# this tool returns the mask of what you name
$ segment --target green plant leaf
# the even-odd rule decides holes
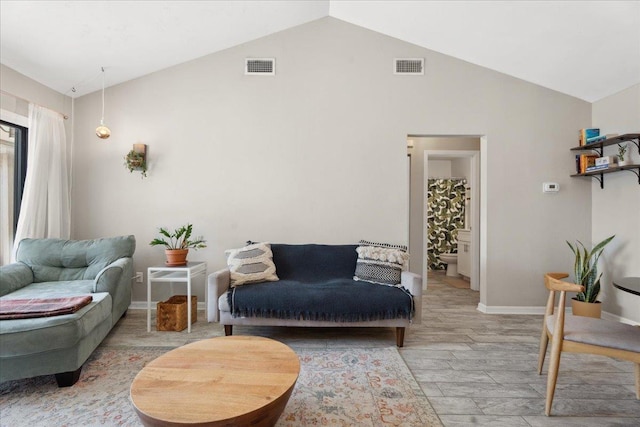
[[[614,235],[605,239],[593,247],[590,252],[580,240],[574,245],[567,241],[567,243],[574,254],[574,271],[575,283],[582,285],[586,289],[575,296],[578,300],[592,303],[596,301],[600,291],[600,280],[601,274],[598,274],[598,261],[603,252],[605,247],[616,236]]]
[[[177,228],[171,233],[166,229],[161,227],[159,230],[160,234],[168,239],[168,240],[156,238],[150,242],[150,246],[163,245],[168,249],[188,249],[190,248],[197,249],[206,247],[204,239],[200,238],[194,240],[190,240],[193,230],[193,224],[187,224],[187,225]]]
[[[168,244],[164,239],[154,238],[150,243],[151,246],[161,245],[168,246]]]
[[[600,292],[600,279],[598,276],[598,279],[594,281],[594,282],[591,288],[591,292],[590,297],[587,301],[591,303],[595,303]]]
[[[604,247],[616,236],[614,235],[613,235],[608,238],[604,240],[595,246],[592,250],[592,252],[599,252],[601,253],[604,249]]]

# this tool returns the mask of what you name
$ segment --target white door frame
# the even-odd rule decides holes
[[[486,259],[484,255],[486,248],[486,174],[484,166],[486,160],[486,137],[481,137],[480,151],[472,150],[424,150],[424,178],[425,182],[422,201],[426,200],[428,189],[426,182],[429,176],[428,169],[428,158],[447,157],[462,157],[471,158],[471,207],[472,211],[470,216],[472,241],[471,252],[472,265],[470,285],[471,289],[480,291],[481,302],[486,292]],[[424,259],[428,250],[428,235],[426,231],[427,213],[426,208],[423,213],[423,290],[427,289],[427,278],[428,266]]]

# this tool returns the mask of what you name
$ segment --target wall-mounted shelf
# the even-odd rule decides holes
[[[638,178],[638,182],[640,185],[640,164],[635,164],[631,165],[627,165],[619,167],[613,167],[605,169],[593,171],[577,174],[572,174],[571,177],[591,177],[597,179],[600,183],[600,187],[604,189],[604,179],[603,175],[611,173],[620,171],[627,170],[635,174]]]
[[[630,142],[636,146],[640,155],[640,133],[630,133],[609,138],[605,140],[595,143],[571,148],[571,151],[595,151],[601,158],[603,155],[604,147],[625,142]],[[640,164],[633,164],[629,165],[612,167],[605,169],[581,173],[572,174],[571,177],[588,177],[597,179],[600,184],[600,189],[604,188],[604,175],[611,173],[623,171],[630,171],[638,178],[638,182],[640,185]]]
[[[638,149],[638,153],[640,154],[640,133],[629,133],[612,137],[602,141],[595,143],[571,148],[571,151],[583,151],[587,150],[596,151],[600,157],[603,155],[603,147],[621,143],[629,141],[633,143]]]

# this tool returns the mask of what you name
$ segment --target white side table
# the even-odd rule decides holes
[[[200,275],[206,276],[206,262],[188,262],[187,265],[175,267],[159,266],[149,267],[147,273],[147,331],[151,332],[151,288],[152,282],[180,282],[187,283],[187,317],[188,333],[191,333],[191,289],[192,279]],[[205,295],[205,308],[206,306],[206,293]]]

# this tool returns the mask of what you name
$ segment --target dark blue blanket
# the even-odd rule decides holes
[[[413,311],[413,298],[407,290],[401,287],[394,287],[342,278],[312,283],[289,280],[242,285],[232,288],[228,294],[228,300],[233,317],[255,317],[320,321],[351,322],[380,320],[402,318],[411,318]]]

